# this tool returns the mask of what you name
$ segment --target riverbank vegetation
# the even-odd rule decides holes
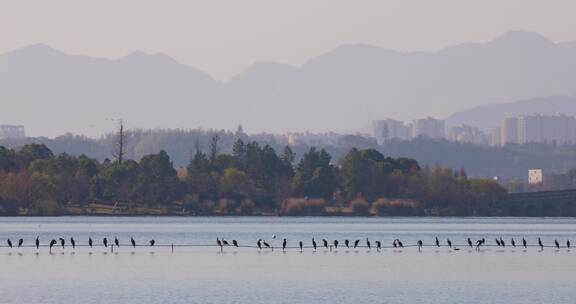
[[[491,180],[468,178],[464,169],[456,171],[439,167],[421,167],[415,159],[387,157],[373,149],[351,149],[341,160],[335,160],[323,149],[310,148],[299,159],[288,145],[279,153],[270,146],[236,140],[231,153],[219,153],[219,137],[214,135],[205,152],[197,148],[185,168],[175,168],[167,152],[146,155],[138,161],[117,159],[100,161],[84,156],[72,156],[64,153],[56,155],[43,144],[28,144],[17,150],[0,147],[0,215],[112,214],[135,215],[142,214],[221,215],[402,215],[409,216],[432,215],[503,215],[498,203],[507,194],[504,189]]]

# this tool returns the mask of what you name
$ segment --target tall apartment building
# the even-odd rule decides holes
[[[501,144],[499,145],[505,145],[509,143],[513,143],[515,144],[519,143],[518,136],[518,118],[516,117],[505,117],[501,125]]]
[[[523,144],[531,142],[540,142],[542,138],[541,129],[541,125],[540,121],[537,116],[520,116],[518,119],[518,143]]]
[[[445,138],[445,121],[432,118],[428,117],[423,119],[417,119],[413,121],[412,130],[412,137],[424,136],[431,138]]]
[[[25,133],[24,128],[23,126],[7,125],[0,125],[0,139],[13,138],[21,138],[25,137]]]
[[[504,145],[508,143],[516,143],[520,144],[533,143],[543,143],[570,144],[576,143],[576,118],[560,114],[558,115],[542,115],[536,114],[534,115],[524,115],[516,117],[508,117],[503,120],[500,127],[501,134],[500,139],[500,145]]]
[[[398,139],[407,140],[411,139],[411,124],[406,125],[404,122],[391,119],[385,119],[383,120],[373,121],[372,126],[374,135],[378,143],[379,144],[383,144],[388,141],[392,139]]]
[[[502,133],[501,128],[502,127],[498,126],[489,134],[489,145],[492,146],[501,146],[502,142]]]

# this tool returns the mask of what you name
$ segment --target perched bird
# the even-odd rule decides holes
[[[555,239],[555,245],[558,250],[560,247],[558,240]]]
[[[326,248],[328,248],[328,241],[325,239],[321,240],[323,241],[323,246]]]
[[[136,247],[136,243],[134,239],[133,238],[132,236],[131,239],[131,243],[134,249]]]
[[[502,246],[501,245],[500,241],[496,238],[495,240],[497,244],[498,247]]]
[[[452,243],[449,238],[448,240],[447,238],[447,243],[450,248],[452,248]]]
[[[500,237],[500,242],[503,248],[504,246],[505,248],[505,243],[503,239]]]
[[[40,243],[39,238],[39,237],[38,235],[35,241],[36,248],[38,251]]]
[[[260,251],[262,248],[261,240],[260,238],[257,242],[257,246]]]
[[[91,249],[93,246],[93,241],[91,237],[89,237],[88,244]]]
[[[263,241],[263,245],[267,248],[271,248],[271,246],[265,241]]]
[[[49,244],[49,248],[51,252],[52,247],[57,243],[56,240],[52,239],[50,243]]]
[[[440,243],[438,238],[436,236],[435,239],[435,243],[437,247],[440,247]]]
[[[394,241],[393,239],[393,247],[396,248],[398,247],[397,240],[396,238]]]
[[[22,245],[24,240],[21,238],[20,238],[18,242],[18,246],[16,247],[20,248]]]
[[[118,238],[116,236],[114,242],[117,247],[120,247]]]
[[[347,238],[344,242],[346,247],[349,248],[349,241]]]
[[[515,247],[516,247],[516,244],[514,239],[512,237],[511,242],[512,246]]]
[[[419,251],[420,251],[423,245],[423,244],[422,240],[418,240],[417,243],[417,244]]]
[[[526,248],[527,248],[527,242],[525,238],[522,239],[523,247]]]
[[[283,240],[282,246],[282,250],[285,251],[287,243],[287,241],[285,237]]]
[[[381,247],[381,242],[379,241],[375,241],[377,247],[377,251],[380,251]]]
[[[366,244],[369,250],[370,248],[371,250],[371,243],[367,237],[366,240]]]
[[[359,244],[360,240],[356,240],[354,243],[354,246],[352,247],[357,248],[358,244]]]
[[[149,243],[151,247],[155,245],[155,240],[153,239],[149,241]]]
[[[7,239],[7,243],[10,248],[12,248],[13,247],[12,242],[10,239]]]
[[[301,241],[299,241],[300,252],[302,252],[303,248],[303,242]]]
[[[334,242],[333,243],[335,248],[337,249],[338,247],[339,241],[338,240],[334,240]]]
[[[315,252],[317,249],[317,244],[314,238],[312,238],[312,244]]]
[[[236,240],[232,240],[232,241],[234,247],[239,247],[238,244],[238,242]]]
[[[470,248],[471,247],[472,249],[473,246],[472,241],[469,237],[467,240],[467,242]]]
[[[570,249],[570,244],[571,246],[570,241],[571,240],[567,240],[566,245],[567,248]]]
[[[64,250],[65,247],[65,239],[63,238],[59,238],[60,242],[61,245]]]
[[[222,248],[222,243],[220,239],[218,237],[216,241],[218,246]]]
[[[107,249],[108,243],[108,242],[107,238],[103,238],[103,244]]]
[[[540,238],[538,238],[538,244],[540,247],[542,251],[543,249],[543,244]]]
[[[397,240],[398,246],[401,248],[403,248],[403,244],[398,238]]]
[[[74,250],[75,248],[75,241],[73,237],[71,237],[70,240],[71,244],[73,248]]]
[[[224,239],[222,239],[222,244],[225,246],[229,246],[229,243]]]

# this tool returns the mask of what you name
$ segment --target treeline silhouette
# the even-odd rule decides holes
[[[500,176],[511,180],[516,184],[526,183],[527,169],[542,168],[547,175],[564,173],[566,168],[576,168],[575,145],[536,144],[527,144],[521,145],[509,144],[503,147],[490,147],[422,137],[408,141],[394,140],[378,146],[374,138],[358,135],[316,134],[321,139],[311,142],[299,140],[290,143],[298,161],[312,147],[326,150],[335,161],[340,161],[352,148],[365,149],[375,149],[388,156],[414,158],[422,165],[436,165],[456,169],[465,167],[470,177],[489,177]],[[262,146],[267,145],[280,152],[288,143],[287,135],[265,134],[246,134],[240,128],[236,131],[194,129],[190,130],[169,129],[141,130],[131,130],[127,131],[126,159],[140,160],[145,156],[163,150],[169,155],[175,167],[179,168],[187,166],[193,153],[197,147],[208,147],[211,137],[219,135],[219,152],[230,154],[237,139],[241,139],[247,143],[254,141]],[[116,134],[110,133],[96,139],[69,134],[53,138],[10,138],[0,140],[0,145],[14,149],[21,149],[24,145],[35,143],[44,144],[56,154],[63,153],[76,156],[85,155],[103,162],[110,154],[115,144]],[[522,191],[522,184],[519,189],[512,187],[510,191]]]
[[[219,153],[219,137],[214,135],[205,152],[199,149],[194,153],[185,169],[176,170],[166,152],[147,155],[138,161],[128,160],[121,162],[107,159],[101,162],[85,156],[73,156],[63,153],[56,155],[43,144],[28,144],[17,150],[0,147],[0,213],[6,215],[26,214],[31,215],[70,214],[91,214],[96,205],[119,207],[126,214],[140,214],[155,210],[155,214],[228,215],[274,214],[283,215],[321,215],[325,214],[388,215],[503,215],[498,203],[506,196],[506,191],[492,180],[468,178],[464,169],[456,171],[439,167],[421,167],[415,159],[386,157],[374,149],[351,149],[340,162],[335,163],[329,153],[322,149],[310,148],[296,161],[296,155],[288,145],[279,154],[270,146],[238,139],[233,146],[232,153]]]

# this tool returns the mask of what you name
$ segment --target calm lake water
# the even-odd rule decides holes
[[[58,217],[54,218],[0,218],[0,303],[305,303],[576,303],[576,250],[564,248],[568,238],[576,246],[576,219],[478,218],[195,218],[148,217],[130,218],[107,217]],[[373,248],[346,249],[342,246],[344,239],[360,239],[363,246],[368,237],[373,243],[378,239],[388,248],[397,237],[406,245],[415,245],[420,238],[427,245],[432,245],[436,236],[441,240],[443,247],[424,247],[420,253],[416,247],[400,249],[386,248],[379,252]],[[277,249],[259,251],[254,248],[224,248],[222,253],[218,247],[178,247],[172,252],[169,244],[214,245],[217,237],[229,240],[236,239],[242,245],[255,246],[257,239],[264,239]],[[309,247],[311,238],[341,241],[339,248],[330,250],[290,249],[283,253],[280,248],[283,238],[288,238],[288,246],[296,246],[300,239]],[[32,246],[37,235],[44,246],[53,238],[66,237],[67,247],[54,246],[51,255],[47,247],[6,248],[6,241],[9,237],[16,245],[18,238],[24,238],[24,246]],[[517,240],[526,237],[530,245],[535,245],[539,236],[548,247],[558,238],[563,248],[513,248],[509,245],[511,237]],[[502,237],[507,243],[506,247],[485,247],[477,251],[464,246],[468,236],[474,240],[485,237],[489,245],[495,244],[494,239]],[[112,241],[117,236],[122,246],[111,251],[101,245],[103,236]],[[131,236],[142,246],[154,238],[158,247],[140,246],[133,248],[128,244]],[[452,250],[445,246],[447,237],[462,250]],[[68,245],[70,237],[74,237],[79,247],[73,249]],[[88,237],[92,237],[96,246],[92,249],[86,246]]]

